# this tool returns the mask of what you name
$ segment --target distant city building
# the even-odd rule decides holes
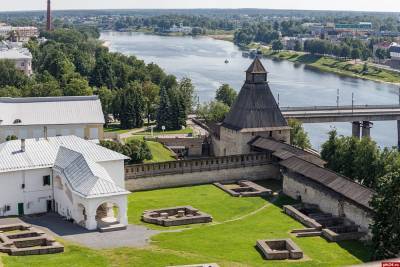
[[[339,32],[368,32],[372,31],[372,23],[370,22],[358,22],[360,23],[355,23],[349,24],[351,23],[345,24],[335,24],[335,30]]]
[[[177,26],[174,24],[169,30],[169,32],[176,33],[183,33],[188,34],[192,32],[192,27],[187,26],[183,26],[182,22],[179,26]]]
[[[32,75],[32,55],[28,49],[23,47],[21,43],[3,42],[5,41],[1,42],[0,43],[0,60],[9,60],[15,63],[15,67],[20,70],[25,74],[29,76]]]
[[[394,60],[400,60],[400,44],[394,43],[393,42],[389,49],[391,59]]]
[[[41,97],[37,98],[33,97],[25,98],[0,98],[0,143],[5,141],[10,136],[15,136],[19,139],[37,138],[74,135],[89,140],[99,140],[103,139],[103,131],[104,117],[100,100],[97,96],[78,96],[74,97]]]
[[[30,40],[32,38],[37,38],[39,35],[39,31],[37,27],[30,26],[18,27],[14,27],[7,25],[0,25],[0,37],[6,38],[12,38],[14,42],[26,42]]]

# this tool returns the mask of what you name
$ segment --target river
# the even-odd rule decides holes
[[[148,63],[153,62],[162,67],[167,73],[175,75],[179,78],[190,77],[196,87],[196,92],[202,103],[214,99],[216,89],[223,83],[227,83],[239,91],[244,82],[245,76],[244,72],[251,63],[251,59],[242,57],[242,52],[233,43],[205,37],[175,37],[161,36],[138,33],[102,32],[101,39],[107,41],[111,51],[123,53],[129,55],[134,55]],[[325,105],[336,105],[337,97],[337,92],[339,88],[339,105],[352,105],[352,93],[354,93],[354,104],[358,105],[369,104],[398,104],[398,87],[393,85],[340,76],[315,70],[305,66],[286,61],[277,61],[270,59],[262,59],[263,63],[269,73],[268,78],[272,92],[279,101],[280,106],[302,106]],[[337,129],[339,134],[351,135],[351,123],[332,123],[330,124],[308,124],[304,125],[310,137],[314,148],[319,150],[322,144],[327,138],[327,133],[333,126]],[[371,136],[381,147],[386,146],[391,147],[397,145],[397,137],[396,122],[375,122],[371,131]],[[225,64],[227,58],[229,63]]]

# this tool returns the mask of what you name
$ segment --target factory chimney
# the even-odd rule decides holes
[[[51,0],[47,0],[47,20],[46,29],[47,31],[51,31],[52,30],[52,26],[51,9]]]

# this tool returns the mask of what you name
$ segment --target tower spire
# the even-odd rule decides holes
[[[47,0],[47,20],[46,29],[47,31],[51,31],[52,30],[52,26],[51,9],[51,0]]]

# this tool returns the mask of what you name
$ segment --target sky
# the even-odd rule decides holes
[[[187,8],[258,8],[281,9],[295,9],[318,10],[347,10],[370,11],[387,11],[400,12],[400,7],[399,0],[381,0],[377,1],[373,0],[52,0],[53,9],[164,9]],[[0,11],[40,10],[45,10],[47,0],[0,0]]]

